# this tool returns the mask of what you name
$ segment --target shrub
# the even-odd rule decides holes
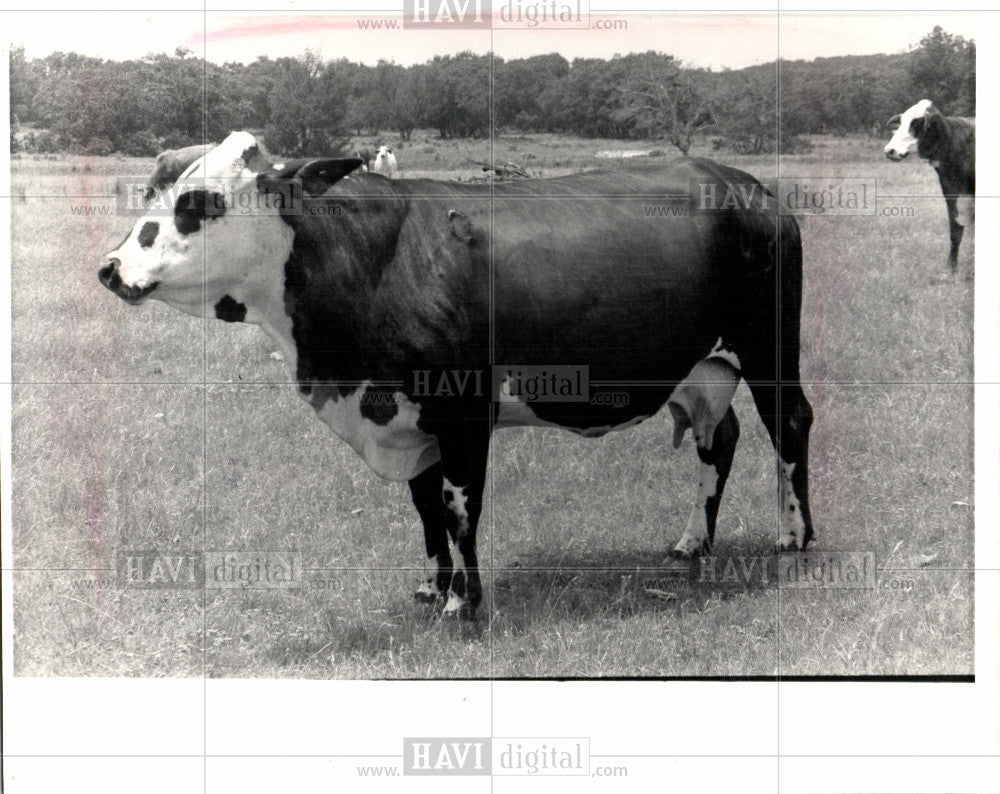
[[[114,145],[109,139],[102,137],[96,136],[85,143],[82,148],[82,154],[90,156],[109,156],[114,150]]]
[[[128,156],[139,157],[151,157],[157,155],[161,150],[159,141],[152,131],[147,129],[132,133],[123,140],[119,148],[120,152]]]
[[[30,142],[34,152],[45,154],[53,153],[61,151],[65,148],[59,136],[50,130],[42,130],[30,136]]]

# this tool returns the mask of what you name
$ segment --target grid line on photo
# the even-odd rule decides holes
[[[202,321],[203,349],[202,364],[203,368],[202,439],[202,554],[206,556],[208,549],[208,423],[209,419],[208,368],[208,352],[209,320],[206,314]],[[204,793],[208,794],[208,743],[209,737],[208,710],[208,597],[207,580],[202,585],[202,623],[203,627],[202,646],[202,709],[203,757],[202,772]],[[208,129],[208,23],[207,0],[205,0],[202,24],[203,44],[202,48],[203,70],[202,115],[202,146],[209,144]],[[203,236],[202,307],[208,307],[208,253],[206,232]]]

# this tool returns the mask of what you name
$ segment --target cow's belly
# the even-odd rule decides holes
[[[628,429],[649,418],[650,414],[636,415],[622,422],[611,422],[605,418],[595,418],[592,424],[565,424],[549,420],[537,414],[531,406],[513,398],[512,402],[501,402],[497,413],[496,428],[501,429],[513,427],[548,427],[568,430],[582,436],[592,438],[600,437],[611,431]]]
[[[613,430],[624,430],[635,426],[651,415],[656,410],[640,411],[625,411],[625,415],[617,417],[607,411],[594,410],[591,414],[584,403],[576,405],[570,421],[560,421],[558,417],[565,409],[547,410],[555,408],[552,403],[527,402],[511,394],[509,381],[505,379],[500,385],[498,391],[498,404],[495,427],[499,429],[511,427],[551,427],[564,429],[586,437],[600,437]]]
[[[440,459],[440,453],[435,439],[416,427],[421,409],[400,393],[376,392],[371,398],[393,398],[397,408],[396,414],[386,424],[380,424],[362,415],[361,406],[369,386],[365,384],[350,395],[328,400],[316,410],[319,418],[354,449],[373,471],[385,479],[396,481],[410,480]]]

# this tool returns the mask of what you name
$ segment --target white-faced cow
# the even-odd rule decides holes
[[[952,273],[957,270],[959,248],[963,238],[964,228],[974,223],[975,163],[975,120],[971,118],[945,117],[929,100],[923,99],[890,120],[888,125],[895,128],[893,136],[883,149],[887,157],[895,162],[904,159],[915,145],[919,156],[928,159],[937,172],[947,206],[950,234],[950,250],[948,260]]]
[[[147,183],[144,193],[144,201],[149,202],[156,196],[176,183],[177,179],[197,160],[216,147],[215,143],[194,145],[173,150],[166,150],[157,156],[154,170]]]
[[[668,404],[676,422],[675,446],[691,426],[700,463],[695,507],[671,556],[688,560],[708,551],[740,430],[730,401],[742,375],[779,455],[779,549],[801,550],[813,535],[807,492],[807,445],[812,413],[798,380],[802,255],[798,226],[792,217],[776,213],[772,198],[753,177],[702,158],[490,185],[417,179],[396,181],[357,171],[359,159],[269,162],[252,134],[235,132],[178,181],[165,200],[156,204],[102,265],[99,281],[130,304],[153,298],[196,316],[260,324],[284,351],[304,400],[383,478],[408,482],[435,572],[416,592],[420,599],[441,601],[445,616],[470,615],[482,597],[475,545],[492,430],[501,426],[552,425],[591,437],[633,426]],[[628,394],[627,405],[559,390],[559,402],[532,399],[555,373],[588,366],[591,388],[600,381]],[[536,377],[531,390],[520,380],[530,371]],[[665,205],[676,212],[654,214],[649,207]]]
[[[397,161],[392,149],[383,145],[377,150],[371,170],[377,173],[390,177],[394,176],[397,171]]]

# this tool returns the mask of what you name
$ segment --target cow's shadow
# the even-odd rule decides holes
[[[725,577],[725,566],[730,559],[750,561],[776,557],[762,541],[754,545],[742,544],[720,548],[711,566],[701,561],[665,566],[663,551],[604,551],[574,554],[532,549],[501,560],[481,559],[484,597],[474,621],[442,620],[440,608],[414,603],[411,592],[418,580],[416,575],[392,577],[371,594],[379,601],[379,609],[349,613],[330,605],[316,613],[319,622],[292,643],[287,636],[276,637],[269,655],[283,666],[299,666],[318,656],[371,661],[375,678],[386,672],[375,661],[409,647],[464,648],[476,656],[475,646],[488,649],[495,640],[559,630],[561,624],[624,622],[636,617],[660,615],[667,619],[698,615],[714,603],[748,595],[764,595],[777,589],[774,580],[763,582],[752,569],[748,576],[737,567],[735,576]],[[461,668],[434,670],[434,677],[468,677],[470,670]]]
[[[494,632],[521,633],[543,624],[555,624],[563,620],[622,619],[637,615],[655,613],[698,613],[712,600],[725,600],[776,589],[774,577],[761,571],[775,555],[762,545],[758,548],[727,549],[727,555],[686,562],[664,560],[664,552],[636,552],[602,556],[572,556],[541,551],[519,556],[517,560],[494,569],[487,588],[489,614]]]

